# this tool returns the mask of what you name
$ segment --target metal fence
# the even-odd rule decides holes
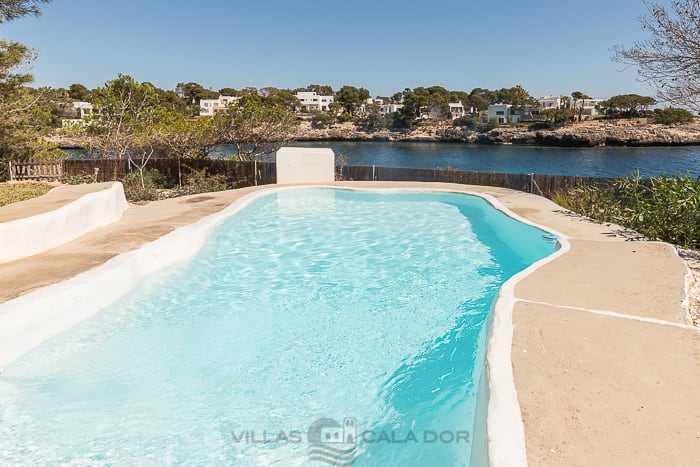
[[[408,181],[453,183],[507,188],[540,195],[551,198],[553,194],[559,190],[565,189],[580,185],[608,185],[614,180],[607,178],[584,177],[540,174],[519,174],[488,172],[478,172],[449,169],[404,168],[375,166],[339,166],[337,170],[339,179],[346,180],[371,181]]]

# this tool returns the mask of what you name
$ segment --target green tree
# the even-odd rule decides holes
[[[668,107],[662,110],[660,109],[655,110],[651,117],[654,123],[656,123],[668,125],[678,123],[690,123],[694,122],[694,117],[692,113],[685,109]]]
[[[189,119],[180,114],[171,114],[169,118],[165,118],[153,127],[156,144],[160,153],[176,158],[178,163],[178,185],[182,187],[182,177],[181,164],[183,159],[198,159],[207,158],[212,151],[219,143],[219,138],[215,131],[212,118],[205,117]]]
[[[92,97],[92,93],[87,87],[83,85],[78,83],[74,83],[69,86],[69,94],[70,98],[76,101],[85,101],[90,102]]]
[[[376,130],[384,128],[387,126],[387,121],[381,114],[381,109],[380,105],[376,103],[372,103],[367,105],[367,114],[363,123],[370,130]]]
[[[43,137],[51,129],[50,114],[45,111],[49,103],[45,95],[45,90],[34,90],[25,85],[33,81],[33,75],[23,72],[37,54],[25,45],[12,41],[0,40],[0,180],[8,176],[6,160],[22,160],[33,156],[52,155],[57,153],[57,148],[47,143]]]
[[[236,96],[240,95],[240,91],[239,91],[234,88],[226,87],[224,88],[223,88],[218,91],[219,95],[226,96],[236,97]]]
[[[40,5],[48,3],[52,0],[2,0],[0,3],[0,22],[5,22],[20,18],[29,15],[38,16],[41,14]]]
[[[354,115],[370,96],[370,92],[364,88],[360,88],[346,85],[341,87],[335,97],[335,101],[338,102],[349,115]]]
[[[207,89],[198,83],[194,82],[190,82],[186,83],[178,83],[176,87],[176,92],[190,104],[194,104],[198,106],[201,99],[216,99],[219,95],[217,92]]]
[[[36,57],[36,51],[18,42],[1,39],[0,44],[0,180],[8,176],[6,160],[24,159],[33,156],[55,155],[61,153],[56,147],[46,142],[44,136],[50,129],[54,113],[47,98],[45,89],[35,90],[25,86],[33,81],[33,76],[26,72],[26,68]],[[0,23],[10,21],[28,15],[40,15],[40,5],[48,2],[48,0],[0,0]]]
[[[84,133],[85,141],[89,149],[98,152],[101,157],[121,159],[127,158],[130,165],[136,167],[139,172],[142,188],[145,189],[144,172],[147,164],[155,153],[160,141],[158,129],[164,122],[171,123],[173,113],[160,104],[157,89],[149,83],[139,83],[130,76],[121,74],[115,79],[108,82],[102,87],[95,90],[94,104],[96,112]]]
[[[293,141],[296,136],[297,124],[295,117],[291,112],[280,106],[263,104],[260,100],[248,96],[244,96],[234,104],[228,107],[226,111],[217,113],[213,118],[214,129],[220,141],[236,146],[236,156],[237,160],[254,160],[264,155],[271,154],[281,147]]]
[[[498,103],[498,97],[495,92],[487,89],[481,88],[474,88],[469,94],[469,101],[471,106],[478,110],[486,110],[489,105],[493,104]]]
[[[333,88],[328,85],[311,84],[303,88],[299,88],[295,89],[295,92],[315,92],[319,95],[325,95],[332,96],[335,94]]]
[[[654,98],[647,96],[642,96],[635,94],[626,94],[622,95],[616,95],[607,100],[600,103],[600,106],[605,109],[607,114],[612,115],[621,115],[629,118],[638,116],[640,111],[648,108],[657,102]]]
[[[259,90],[263,102],[267,105],[277,105],[285,108],[293,112],[299,105],[299,101],[295,94],[291,91],[286,89],[280,89],[272,87],[266,87]]]

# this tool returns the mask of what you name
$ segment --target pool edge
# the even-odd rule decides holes
[[[556,252],[534,263],[502,284],[493,306],[494,313],[486,352],[486,370],[488,391],[487,428],[489,465],[500,466],[527,465],[524,428],[514,381],[511,356],[513,336],[513,310],[517,300],[514,293],[515,285],[545,264],[568,252],[569,248],[568,238],[549,227],[543,226],[517,215],[492,195],[466,189],[423,187],[401,187],[391,188],[343,186],[323,184],[274,186],[243,195],[220,211],[206,216],[191,224],[180,227],[165,235],[134,250],[118,255],[96,268],[79,274],[67,280],[53,284],[0,304],[0,370],[45,341],[95,314],[134,288],[140,279],[149,274],[185,260],[198,252],[211,229],[222,221],[258,198],[273,192],[316,187],[371,192],[427,192],[458,193],[480,197],[509,217],[547,232],[558,234],[560,247]],[[66,303],[61,310],[53,308],[56,302]],[[81,311],[76,304],[87,304]]]

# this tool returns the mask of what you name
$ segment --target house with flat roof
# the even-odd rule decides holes
[[[320,95],[312,91],[302,91],[295,94],[300,103],[301,109],[306,112],[319,111],[330,111],[330,104],[334,102],[334,96],[326,95]]]
[[[538,105],[540,110],[557,109],[561,108],[562,104],[562,100],[561,97],[549,96],[546,96],[538,98]]]
[[[239,99],[238,97],[228,96],[220,96],[216,99],[200,99],[200,116],[212,116],[216,113],[220,111],[224,110],[231,104],[235,102]]]
[[[397,112],[399,109],[403,108],[403,104],[382,104],[380,107],[380,114],[381,116],[385,116],[391,113]]]
[[[85,123],[85,118],[93,115],[94,111],[93,105],[89,102],[83,101],[76,101],[72,103],[72,111],[70,116],[75,116],[75,118],[66,118],[62,119],[62,127],[70,127],[76,125],[80,125]]]
[[[587,98],[585,99],[571,99],[571,106],[577,114],[590,117],[600,115],[599,105],[604,99]]]
[[[454,103],[448,103],[449,109],[450,114],[451,112],[452,118],[453,120],[464,116],[465,114],[465,109],[461,101],[460,102]]]
[[[511,111],[512,105],[508,104],[498,103],[487,106],[487,117],[489,121],[493,118],[496,118],[499,124],[513,123],[517,123],[519,120],[519,115],[510,115]],[[510,117],[516,117],[515,120]]]

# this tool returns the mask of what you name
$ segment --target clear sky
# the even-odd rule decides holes
[[[636,71],[611,61],[611,46],[627,45],[646,37],[637,20],[646,11],[642,0],[401,0],[203,0],[193,1],[171,0],[54,0],[43,8],[43,14],[0,25],[0,37],[23,42],[40,52],[32,68],[38,86],[66,87],[75,82],[94,88],[123,73],[166,89],[174,89],[178,82],[195,81],[210,89],[272,86],[293,89],[313,83],[330,85],[336,90],[345,84],[368,88],[373,95],[389,95],[408,87],[440,85],[452,90],[470,91],[474,86],[494,89],[522,84],[533,96],[568,94],[578,90],[597,98],[626,93],[653,95],[653,91],[637,80]]]

